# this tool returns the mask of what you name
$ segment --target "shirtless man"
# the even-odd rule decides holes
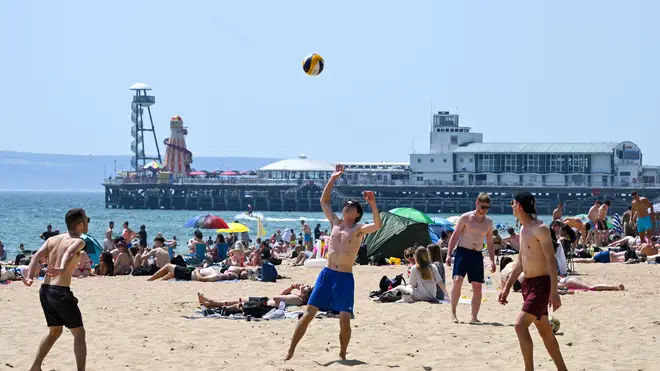
[[[609,208],[611,204],[611,200],[605,200],[603,204],[600,206],[598,214],[597,231],[598,236],[599,234],[600,241],[607,241],[607,237],[609,233],[609,229],[606,221]]]
[[[633,218],[634,220],[636,215],[637,225],[637,230],[642,243],[648,242],[647,237],[651,235],[653,231],[652,219],[648,209],[653,210],[653,205],[648,199],[644,197],[640,197],[636,191],[632,192],[632,199],[633,197],[632,206]]]
[[[174,264],[168,263],[147,279],[147,281],[154,281],[158,279],[167,280],[174,278],[181,280],[207,282],[215,282],[225,280],[242,279],[246,279],[248,276],[247,268],[237,267],[229,267],[223,274],[221,267],[218,265],[214,265],[204,268],[196,268],[193,270]]]
[[[154,244],[152,250],[145,250],[142,255],[141,258],[144,263],[148,262],[149,257],[154,257],[156,262],[156,266],[160,269],[170,262],[170,258],[169,253],[167,248],[164,244],[166,240],[162,237],[155,237],[154,240]]]
[[[558,220],[562,218],[563,212],[563,203],[561,202],[560,201],[556,209],[555,208],[552,214],[553,221],[554,220]]]
[[[296,346],[302,338],[310,322],[316,315],[319,309],[336,311],[340,312],[339,320],[340,324],[340,358],[345,359],[351,335],[350,319],[353,312],[354,298],[354,281],[352,270],[363,236],[377,231],[381,226],[381,219],[376,205],[374,193],[370,191],[364,191],[363,195],[370,207],[373,214],[374,221],[370,224],[363,224],[359,223],[363,213],[360,203],[356,201],[346,201],[342,210],[342,219],[338,218],[332,209],[331,194],[334,184],[341,176],[345,169],[343,165],[337,165],[335,171],[331,176],[323,192],[320,202],[325,215],[333,226],[328,247],[327,262],[326,266],[319,274],[307,304],[305,312],[298,322],[292,338],[290,346],[285,356],[286,361],[293,357]]]
[[[28,286],[32,286],[34,275],[39,268],[41,259],[45,259],[48,265],[47,274],[39,291],[40,301],[50,333],[44,337],[40,343],[36,357],[30,370],[41,370],[42,362],[54,344],[62,334],[64,325],[71,331],[74,338],[74,352],[78,371],[85,369],[87,351],[82,316],[77,304],[78,300],[74,296],[70,288],[72,272],[77,267],[81,251],[85,246],[85,242],[79,237],[88,231],[89,219],[83,209],[76,208],[68,211],[65,216],[68,233],[49,238],[32,258],[27,277],[23,282]]]
[[[602,203],[597,199],[594,204],[589,210],[587,217],[589,221],[590,228],[588,229],[594,230],[595,236],[595,242],[597,246],[600,246],[600,237],[598,231],[598,217],[600,208]]]
[[[509,244],[511,249],[515,250],[517,252],[521,251],[520,250],[520,240],[519,235],[515,233],[515,229],[511,227],[509,227],[507,231],[509,233],[509,237],[506,238],[502,241],[510,243]]]
[[[591,227],[591,223],[583,223],[581,219],[577,217],[567,217],[562,220],[562,223],[580,232],[581,236],[580,241],[581,246],[587,246],[588,236]]]
[[[551,306],[554,311],[558,310],[561,304],[558,288],[557,266],[553,244],[549,228],[536,218],[535,199],[531,193],[522,192],[515,195],[512,205],[513,213],[521,222],[522,226],[520,234],[521,240],[521,248],[519,257],[509,277],[517,277],[524,272],[525,279],[522,284],[522,291],[524,302],[522,309],[515,322],[515,327],[524,361],[526,371],[534,370],[533,351],[533,343],[529,330],[529,326],[534,323],[554,364],[559,371],[567,370],[557,341],[548,320],[548,307]],[[507,305],[507,297],[513,285],[516,280],[509,279],[499,296],[499,302],[503,305]]]
[[[311,228],[303,219],[301,222],[301,227],[303,235],[303,242],[305,247],[307,251],[312,251],[313,249],[312,233]]]
[[[461,287],[466,273],[469,281],[472,285],[473,293],[471,304],[472,309],[470,323],[479,323],[478,316],[482,298],[482,284],[484,280],[484,268],[482,251],[485,238],[491,263],[491,273],[496,271],[493,235],[493,224],[491,219],[486,215],[490,207],[490,197],[486,194],[481,192],[476,201],[476,210],[464,214],[459,218],[454,232],[449,242],[446,264],[451,267],[452,258],[451,254],[456,247],[456,253],[452,275],[453,281],[451,295],[452,318],[454,323],[458,323],[456,312],[457,305],[461,294]]]
[[[135,238],[137,234],[132,230],[129,228],[129,224],[126,220],[123,224],[123,228],[122,235],[121,235],[127,243],[131,243],[131,241]]]
[[[110,220],[108,228],[105,233],[104,237],[103,246],[103,252],[111,252],[114,248],[112,234],[114,226],[114,222]]]

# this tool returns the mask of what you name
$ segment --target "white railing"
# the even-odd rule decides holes
[[[596,189],[611,189],[615,188],[626,189],[660,189],[660,183],[640,183],[632,184],[628,183],[600,184],[571,184],[546,182],[542,184],[524,183],[515,183],[497,184],[497,182],[478,182],[471,184],[466,184],[462,182],[453,182],[431,181],[415,182],[398,180],[394,181],[376,181],[372,182],[356,181],[348,181],[341,179],[336,186],[348,186],[367,187],[371,186],[390,187],[399,187],[403,186],[414,188],[439,187],[484,188],[492,187],[503,188],[560,188],[583,189],[587,188]],[[314,183],[322,187],[327,180],[268,179],[236,178],[227,179],[211,178],[179,178],[170,184],[177,185],[252,185],[293,186],[303,185]],[[153,177],[139,177],[137,178],[125,178],[105,179],[103,184],[112,186],[138,184],[158,184],[158,179]]]

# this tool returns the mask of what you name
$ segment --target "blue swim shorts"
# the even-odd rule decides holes
[[[481,251],[468,249],[458,246],[455,251],[453,270],[452,274],[452,278],[458,276],[465,277],[467,274],[469,282],[477,282],[484,283],[484,271],[483,256]]]
[[[610,252],[607,250],[606,250],[598,253],[593,256],[593,260],[598,263],[610,263]]]
[[[311,234],[305,234],[304,237],[304,242],[311,242],[312,240]]]
[[[648,216],[641,217],[637,219],[637,229],[639,233],[652,229],[652,224],[650,215],[646,215]]]
[[[332,311],[353,313],[354,299],[354,278],[352,273],[335,271],[325,267],[320,273],[317,279],[307,304],[316,307],[323,311]]]

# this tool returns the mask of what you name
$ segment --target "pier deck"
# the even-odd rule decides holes
[[[120,180],[108,180],[104,182],[106,208],[131,209],[166,209],[220,211],[245,211],[249,203],[255,211],[289,211],[302,212],[321,211],[319,200],[325,181],[268,181],[253,179],[230,181],[209,180],[205,179],[185,180],[171,184],[159,184],[148,178],[138,182],[127,182]],[[652,201],[660,197],[660,187],[647,187],[643,188],[621,187],[602,188],[505,186],[481,185],[477,186],[453,185],[414,185],[376,184],[372,185],[350,184],[339,182],[333,192],[332,202],[337,211],[347,199],[362,199],[361,192],[366,189],[376,192],[378,206],[382,211],[397,207],[413,207],[428,213],[460,213],[474,209],[474,203],[478,194],[483,191],[491,194],[492,202],[491,213],[510,213],[510,202],[514,193],[525,190],[537,196],[537,211],[541,214],[550,214],[560,200],[565,203],[564,213],[573,215],[586,212],[595,200],[612,200],[612,212],[623,213],[631,203],[631,191],[635,190]]]

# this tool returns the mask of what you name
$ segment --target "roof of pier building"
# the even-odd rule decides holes
[[[334,167],[330,164],[321,161],[308,159],[307,156],[301,154],[297,158],[278,161],[267,165],[259,169],[261,171],[334,171]]]
[[[453,153],[479,154],[486,153],[494,154],[505,153],[528,153],[557,154],[612,154],[614,150],[621,142],[603,142],[601,143],[472,143],[456,148]]]

